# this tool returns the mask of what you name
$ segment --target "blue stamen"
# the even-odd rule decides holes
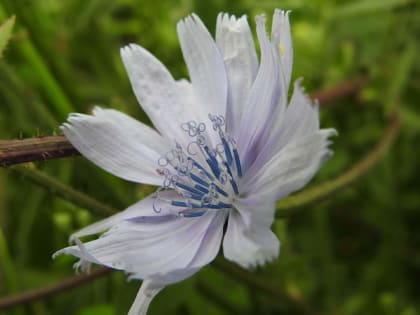
[[[205,205],[206,208],[213,209],[231,209],[233,205],[221,202],[217,203],[219,204],[211,204]]]
[[[225,138],[226,137],[221,137],[222,142],[224,147],[225,154],[227,162],[227,163],[229,166],[232,165],[233,158],[232,155],[231,150]]]
[[[207,182],[198,176],[192,173],[190,173],[191,179],[200,184],[203,186],[208,187],[210,186]]]
[[[218,135],[219,143],[214,146],[208,135],[204,133],[206,129],[206,124],[193,121],[185,122],[181,127],[193,140],[184,148],[176,142],[176,148],[170,151],[157,162],[162,167],[160,175],[164,175],[163,189],[175,189],[178,195],[178,200],[168,200],[157,195],[161,200],[174,207],[179,207],[178,213],[161,219],[168,220],[174,217],[193,218],[203,216],[208,209],[221,210],[229,210],[234,208],[230,202],[234,194],[239,195],[237,179],[242,176],[242,168],[239,154],[234,139],[225,133],[225,121],[223,116],[209,115],[213,129]],[[144,217],[138,217],[133,221],[146,222],[155,222],[155,220]],[[162,210],[153,205],[153,209],[158,213]],[[196,145],[198,150],[193,150],[192,145]],[[194,159],[197,154],[199,163]]]
[[[194,166],[198,168],[199,170],[203,171],[206,176],[212,181],[214,180],[214,177],[202,166],[197,162],[191,158],[188,158],[188,160],[192,161]]]
[[[231,178],[233,178],[232,171],[231,173],[231,168],[229,166],[226,162],[222,163],[226,166],[228,174],[229,174]]]
[[[219,205],[223,208],[229,208],[229,209],[233,207],[231,206],[233,205],[222,202],[219,202]]]
[[[203,193],[207,193],[206,194],[210,191],[208,189],[204,187],[199,185],[195,185],[194,188]]]
[[[184,217],[190,218],[193,217],[199,217],[203,215],[206,211],[187,210],[185,211],[181,211],[180,214]]]
[[[233,150],[235,161],[237,172],[239,177],[242,177],[242,172],[240,160],[238,152],[236,148],[234,149]]]
[[[188,196],[189,199],[198,200],[196,201],[201,201],[203,197],[203,195],[192,194]]]
[[[214,175],[218,178],[220,174],[220,170],[219,168],[217,159],[212,155],[210,150],[208,146],[207,145],[203,147],[208,157],[208,159],[206,159],[207,164],[209,165]]]
[[[239,193],[238,187],[236,183],[232,178],[230,181],[230,183],[236,195],[240,194]]]
[[[182,189],[183,189],[194,194],[195,194],[199,195],[203,193],[202,192],[191,187],[182,183],[178,182],[176,182],[175,185]]]
[[[171,205],[179,207],[188,207],[187,203],[183,201],[171,201]]]
[[[213,185],[218,193],[222,194],[223,196],[228,197],[228,194],[218,186],[214,184]]]

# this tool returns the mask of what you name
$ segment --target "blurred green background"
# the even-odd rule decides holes
[[[293,10],[291,20],[295,51],[293,78],[304,76],[304,84],[308,93],[368,74],[371,79],[357,95],[335,103],[321,110],[321,126],[337,128],[340,135],[334,141],[335,156],[321,170],[311,185],[336,177],[369,152],[385,130],[392,112],[398,111],[402,126],[395,144],[371,171],[350,187],[320,202],[303,207],[285,219],[277,220],[273,228],[283,242],[279,260],[251,273],[263,284],[274,287],[283,298],[276,298],[252,285],[231,279],[224,268],[207,267],[193,278],[165,289],[152,303],[149,314],[389,314],[412,315],[420,314],[420,181],[418,144],[420,140],[420,61],[418,57],[420,32],[420,7],[418,2],[405,0],[326,1],[216,0],[207,1],[189,0],[166,1],[104,0],[0,0],[0,24],[13,15],[17,17],[12,36],[0,60],[0,140],[59,134],[58,128],[70,111],[87,112],[96,104],[121,110],[143,121],[148,121],[136,102],[119,56],[119,47],[132,42],[139,43],[155,54],[178,79],[187,75],[175,31],[176,21],[195,11],[213,33],[218,12],[223,11],[238,15],[247,14],[254,29],[254,15],[265,12],[270,19],[275,7]],[[56,196],[54,188],[45,190],[10,169],[0,169],[0,298],[55,283],[73,274],[71,256],[51,260],[52,253],[65,246],[69,234],[101,217]],[[37,302],[0,312],[13,315],[33,314],[38,315],[59,314],[96,315],[126,314],[140,283],[127,281],[123,272],[115,273],[78,288]],[[95,198],[118,209],[123,209],[152,191],[150,187],[135,185],[111,176],[82,158],[78,157],[39,162],[30,165]],[[293,301],[305,305],[301,309]]]

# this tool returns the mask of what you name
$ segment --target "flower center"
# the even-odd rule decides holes
[[[181,127],[192,140],[184,147],[177,142],[174,148],[158,160],[159,168],[157,172],[164,177],[162,187],[157,190],[156,198],[166,202],[173,206],[182,208],[177,215],[184,217],[195,217],[203,215],[207,210],[228,210],[233,208],[232,202],[235,196],[239,194],[238,186],[236,180],[242,176],[241,164],[235,141],[225,131],[225,117],[208,114],[213,130],[217,135],[212,141],[205,123],[201,122],[190,121],[182,124]],[[178,193],[179,199],[173,200],[168,200],[162,197],[162,190],[174,190]],[[154,206],[156,212],[162,211]],[[213,143],[216,139],[217,144]]]

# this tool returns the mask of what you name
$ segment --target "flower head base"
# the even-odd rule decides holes
[[[236,18],[223,13],[218,16],[215,41],[195,14],[179,22],[177,28],[183,54],[189,70],[191,82],[185,80],[175,81],[164,66],[150,53],[138,45],[129,45],[120,51],[137,99],[153,123],[157,131],[115,110],[95,108],[92,115],[72,114],[62,128],[65,135],[84,156],[111,173],[124,179],[158,186],[155,193],[114,216],[90,225],[71,236],[77,244],[63,249],[55,254],[71,254],[81,259],[76,265],[86,269],[91,262],[128,272],[131,279],[144,279],[143,283],[129,314],[145,314],[152,298],[165,286],[188,278],[214,259],[222,245],[224,257],[246,268],[261,265],[277,257],[279,253],[279,240],[271,230],[274,217],[276,201],[304,186],[314,175],[325,160],[331,156],[329,137],[335,133],[335,129],[320,129],[318,109],[304,93],[299,80],[295,82],[293,94],[289,103],[287,98],[292,68],[292,49],[288,13],[277,9],[274,14],[271,38],[266,35],[264,15],[257,17],[257,34],[261,49],[261,58],[259,63],[246,17]],[[83,244],[79,239],[83,236],[101,233],[101,237]]]

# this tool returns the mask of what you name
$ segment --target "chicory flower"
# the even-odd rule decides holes
[[[291,79],[293,53],[288,12],[276,10],[273,17],[271,36],[267,36],[264,16],[256,17],[257,35],[261,51],[260,62],[257,57],[252,34],[245,16],[238,18],[224,14],[218,15],[215,41],[197,15],[192,15],[179,22],[177,28],[182,50],[189,72],[191,81],[174,79],[163,64],[143,47],[132,44],[121,49],[121,55],[136,97],[154,125],[155,130],[118,111],[96,107],[92,115],[71,114],[62,129],[69,141],[87,158],[110,173],[130,181],[158,186],[156,192],[120,213],[82,229],[70,238],[77,244],[60,250],[56,254],[71,254],[81,259],[76,266],[84,267],[94,263],[125,271],[133,279],[142,279],[143,283],[129,314],[145,314],[151,300],[162,288],[191,276],[214,259],[222,245],[225,258],[247,268],[265,264],[279,256],[279,240],[271,230],[277,201],[307,184],[330,154],[328,138],[335,133],[335,129],[320,129],[318,107],[305,94],[297,79],[289,103],[288,92]],[[82,236],[103,233],[98,239],[84,243],[79,240]]]

